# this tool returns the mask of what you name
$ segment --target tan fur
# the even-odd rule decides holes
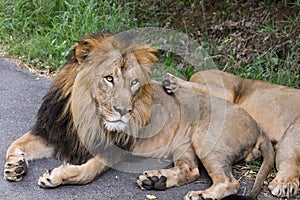
[[[299,189],[300,167],[300,90],[273,84],[261,81],[246,79],[227,73],[215,70],[202,71],[195,74],[191,77],[190,82],[186,82],[174,77],[172,81],[174,90],[178,87],[191,89],[194,91],[207,94],[225,99],[240,106],[248,112],[262,127],[268,136],[275,145],[276,151],[276,165],[278,172],[274,180],[269,185],[272,194],[278,197],[291,197],[297,194]],[[252,158],[250,154],[248,160]]]
[[[274,154],[271,143],[257,124],[247,113],[235,105],[217,98],[212,98],[183,89],[179,89],[175,94],[171,95],[166,94],[161,83],[150,80],[151,64],[158,61],[154,54],[156,50],[146,45],[124,42],[119,39],[107,34],[101,34],[87,37],[77,43],[72,50],[74,54],[55,80],[38,113],[38,119],[33,129],[28,133],[30,140],[24,136],[14,142],[8,150],[4,175],[6,179],[20,181],[26,172],[27,164],[27,158],[17,156],[24,153],[32,159],[49,156],[49,152],[43,153],[47,148],[52,155],[62,160],[64,164],[50,171],[46,171],[40,178],[38,183],[41,187],[50,188],[65,184],[85,184],[102,174],[115,164],[125,159],[127,154],[149,157],[161,158],[172,157],[174,162],[174,168],[148,171],[139,176],[138,184],[141,188],[161,190],[191,182],[199,178],[198,163],[200,159],[213,180],[213,186],[204,191],[197,191],[197,197],[220,199],[225,196],[236,193],[240,184],[233,178],[231,167],[234,162],[244,159],[254,152],[260,151],[264,159],[260,174],[251,193],[251,197],[256,196],[263,181],[273,166]],[[34,139],[38,142],[34,149],[30,149]],[[243,140],[237,137],[231,133],[239,133]],[[186,199],[195,198],[192,193]],[[35,151],[42,153],[37,158]],[[61,113],[58,118],[54,113]],[[53,116],[48,119],[48,115]]]

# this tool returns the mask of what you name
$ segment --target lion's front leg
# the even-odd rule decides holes
[[[169,169],[165,169],[146,171],[141,175],[138,178],[137,182],[139,186],[143,189],[154,190],[164,190],[172,187],[186,184],[196,180],[200,178],[200,173],[198,167],[198,160],[195,155],[193,148],[189,147],[185,148],[186,146],[179,147],[174,153],[173,156],[174,163],[174,167]]]
[[[103,162],[100,158],[96,157],[89,159],[86,163],[85,163],[81,165],[73,165],[65,164],[67,165],[62,165],[52,170],[48,170],[40,177],[38,182],[39,186],[43,187],[44,188],[52,188],[56,187],[60,185],[73,184],[86,184],[94,180],[95,178],[109,169],[109,167],[103,163]]]
[[[146,171],[141,175],[139,177],[137,181],[138,185],[143,189],[152,190],[164,190],[172,187],[186,184],[191,182],[197,180],[200,176],[199,170],[197,166],[192,166],[194,167],[189,166],[185,163],[182,164],[169,169],[162,169],[158,170]]]
[[[4,166],[4,179],[11,181],[20,181],[27,172],[28,165],[28,161],[45,157],[51,157],[53,153],[53,149],[51,146],[47,145],[43,138],[35,135],[30,132],[28,132],[16,140],[12,143],[7,151],[6,158],[6,162]]]

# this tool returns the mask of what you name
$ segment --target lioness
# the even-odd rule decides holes
[[[183,80],[168,73],[163,80],[168,83],[167,90],[170,92],[174,91],[179,87],[192,89],[197,92],[215,96],[229,101],[238,105],[244,109],[259,123],[275,146],[276,152],[276,167],[278,172],[274,180],[269,184],[269,188],[272,194],[278,197],[291,197],[297,194],[299,189],[300,167],[300,90],[286,87],[261,81],[246,79],[227,73],[216,70],[210,70],[206,71],[201,71],[193,75],[189,82]]]
[[[158,158],[173,157],[174,167],[165,169],[144,172],[138,179],[138,184],[141,188],[161,190],[191,182],[199,178],[198,157],[202,161],[213,181],[213,185],[205,191],[189,192],[185,199],[196,199],[205,198],[220,199],[228,195],[236,193],[240,187],[238,181],[233,177],[231,167],[233,163],[239,160],[256,158],[262,155],[263,163],[249,197],[253,198],[259,193],[261,185],[274,164],[274,152],[271,142],[254,120],[244,110],[233,104],[218,98],[213,98],[184,89],[179,89],[176,94],[171,96],[165,93],[161,84],[150,80],[151,65],[158,60],[154,54],[156,50],[146,45],[140,45],[106,33],[89,35],[78,42],[73,48],[73,53],[64,67],[55,79],[38,112],[36,122],[30,131],[12,143],[7,152],[4,170],[4,176],[7,180],[20,181],[27,171],[28,161],[39,158],[53,156],[66,163],[52,170],[48,170],[39,178],[38,185],[44,188],[51,188],[66,184],[83,184],[88,183],[109,169],[113,165],[126,159],[132,155],[145,156]]]

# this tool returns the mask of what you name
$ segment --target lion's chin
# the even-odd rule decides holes
[[[111,132],[121,132],[126,130],[127,126],[127,124],[121,121],[115,121],[113,122],[107,121],[104,122],[105,129]]]

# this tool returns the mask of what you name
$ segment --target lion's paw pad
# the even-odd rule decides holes
[[[38,181],[38,185],[43,188],[51,188],[56,187],[61,184],[61,181],[55,180],[55,179],[52,173],[51,174],[51,170],[46,170],[46,172],[40,177]]]
[[[163,190],[167,189],[166,184],[167,178],[164,176],[159,176],[161,177],[155,176],[150,176],[146,174],[148,173],[144,173],[144,174],[139,176],[137,182],[139,186],[143,189],[152,190]]]
[[[178,87],[176,77],[168,73],[164,75],[163,78],[162,84],[167,93],[172,94],[170,93],[174,93],[177,89]]]
[[[21,159],[16,162],[7,162],[4,167],[4,177],[6,180],[13,181],[18,181],[22,180],[23,176],[25,175],[27,171],[27,167],[28,165],[25,159]]]
[[[299,181],[298,177],[294,178],[276,178],[269,184],[269,188],[271,191],[272,195],[283,198],[288,198],[294,196],[298,193],[299,185]]]

